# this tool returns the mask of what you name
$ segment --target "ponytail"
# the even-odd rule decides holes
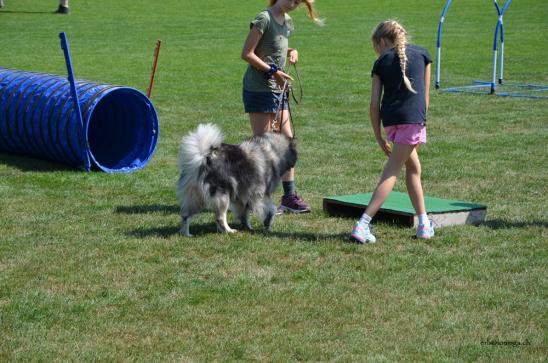
[[[302,2],[306,7],[308,17],[317,25],[322,26],[325,24],[324,19],[319,18],[319,17],[313,5],[314,1],[315,0],[302,0]],[[272,6],[278,1],[276,0],[269,0],[270,7],[271,6]]]
[[[309,18],[317,25],[319,26],[323,26],[325,24],[324,19],[320,19],[316,11],[313,6],[313,4],[314,0],[303,0],[302,2],[304,3],[307,9],[307,13]]]

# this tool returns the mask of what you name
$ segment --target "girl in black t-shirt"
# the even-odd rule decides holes
[[[406,169],[406,184],[408,193],[419,220],[416,236],[420,238],[430,238],[434,236],[433,224],[427,217],[421,180],[421,166],[417,150],[420,144],[426,143],[426,113],[429,101],[430,67],[432,60],[427,50],[408,43],[406,30],[396,21],[388,20],[379,24],[372,33],[372,41],[375,51],[379,56],[372,69],[372,87],[370,109],[371,123],[377,142],[388,158],[379,182],[364,213],[352,230],[351,237],[360,243],[374,243],[377,238],[371,233],[370,224],[371,220],[380,208],[392,190],[404,164]],[[384,127],[387,139],[381,135],[381,120]],[[393,142],[392,148],[388,142]]]

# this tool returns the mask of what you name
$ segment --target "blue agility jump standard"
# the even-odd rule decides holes
[[[497,22],[495,29],[493,45],[492,74],[491,93],[495,93],[495,87],[497,63],[497,59],[499,36],[498,36],[500,32],[500,69],[499,84],[502,84],[503,80],[504,56],[504,36],[503,17],[512,0],[506,1],[502,8],[499,5],[497,0],[492,0],[498,15]],[[436,89],[440,89],[441,79],[441,62],[442,36],[444,23],[449,9],[452,3],[452,0],[447,0],[440,17],[437,34],[437,47],[436,70],[436,78],[435,85]]]
[[[537,99],[546,99],[548,96],[540,92],[546,92],[548,85],[514,84],[510,85],[503,82],[504,72],[505,32],[503,21],[504,16],[512,0],[506,0],[502,7],[497,0],[492,0],[497,13],[497,21],[494,33],[492,51],[492,64],[490,82],[480,81],[474,81],[474,85],[469,85],[445,88],[440,88],[441,84],[442,39],[443,28],[448,11],[453,1],[447,0],[440,17],[437,34],[437,46],[436,73],[435,88],[441,91],[459,93],[488,94],[500,96],[517,97]],[[511,87],[503,87],[503,91],[497,91],[497,66],[499,71],[498,76],[498,85]],[[517,89],[517,91],[504,91],[508,88],[513,89]],[[522,91],[529,91],[528,93]]]
[[[76,81],[73,74],[68,43],[65,36],[62,32],[60,36],[69,75],[68,79],[61,76],[10,69],[0,68],[0,152],[26,155],[56,161],[72,167],[85,170],[98,169],[108,173],[121,172],[131,172],[143,168],[154,154],[159,134],[158,118],[152,103],[142,92],[133,88],[103,84],[82,80]]]

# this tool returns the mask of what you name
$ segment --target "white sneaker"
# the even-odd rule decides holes
[[[416,235],[417,238],[428,239],[432,238],[435,235],[433,221],[429,219],[429,225],[421,224],[419,224],[417,228]]]
[[[361,244],[370,243],[375,243],[377,238],[373,235],[371,231],[371,227],[369,223],[360,223],[360,221],[357,221],[354,226],[351,233],[351,238]]]

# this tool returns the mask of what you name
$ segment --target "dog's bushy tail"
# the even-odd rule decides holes
[[[218,148],[221,144],[223,140],[223,135],[219,128],[213,124],[210,123],[198,125],[197,129],[184,136],[181,143],[179,162],[179,167],[183,174],[198,176],[200,168],[205,165],[208,156],[214,148]]]

